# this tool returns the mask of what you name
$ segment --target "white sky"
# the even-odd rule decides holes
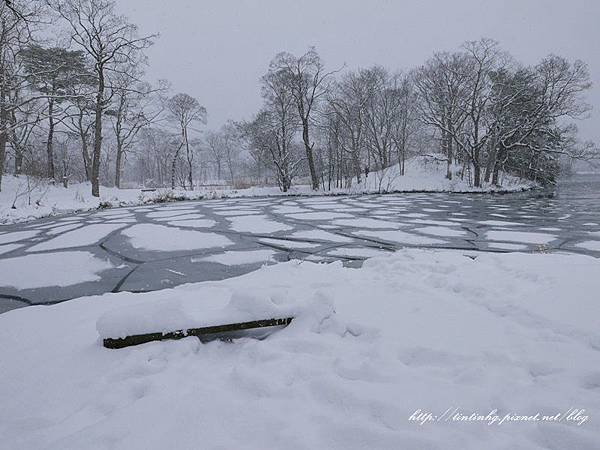
[[[594,108],[590,119],[579,124],[582,137],[600,142],[600,0],[386,0],[119,0],[119,7],[145,34],[158,32],[162,35],[148,52],[150,59],[149,79],[165,78],[171,81],[174,92],[186,92],[196,97],[208,110],[209,128],[216,128],[229,119],[239,120],[250,117],[260,106],[258,79],[266,70],[272,57],[281,50],[301,54],[311,45],[316,46],[328,68],[336,68],[345,63],[351,69],[379,63],[393,70],[412,68],[424,62],[435,50],[456,50],[463,41],[489,37],[498,40],[502,46],[522,62],[535,63],[550,52],[574,59],[581,59],[588,63],[594,85],[587,98]]]

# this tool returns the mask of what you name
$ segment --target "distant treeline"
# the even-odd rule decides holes
[[[378,66],[360,69],[327,68],[314,47],[299,57],[285,52],[275,55],[260,82],[263,105],[251,120],[228,123],[216,131],[205,131],[207,113],[200,101],[185,93],[172,94],[166,80],[152,84],[146,80],[147,57],[144,52],[158,36],[140,36],[135,25],[115,11],[115,0],[18,0],[0,3],[0,186],[3,172],[48,178],[66,185],[72,181],[91,181],[93,195],[99,195],[100,185],[172,186],[193,189],[200,184],[228,184],[238,188],[254,184],[277,183],[284,192],[297,180],[310,183],[314,189],[333,189],[359,183],[367,174],[396,165],[404,175],[406,159],[416,155],[428,155],[447,164],[446,177],[460,177],[476,187],[488,184],[500,185],[502,172],[543,183],[554,183],[563,163],[598,158],[597,146],[579,140],[574,122],[590,111],[583,95],[591,86],[587,64],[551,54],[532,67],[519,63],[490,38],[465,43],[455,52],[437,52],[420,67],[397,71]],[[48,38],[61,32],[67,32],[62,46]]]

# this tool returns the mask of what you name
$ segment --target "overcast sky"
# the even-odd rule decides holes
[[[581,59],[588,63],[594,84],[589,94],[589,102],[594,108],[589,119],[579,125],[582,137],[600,142],[600,0],[440,0],[436,1],[400,0],[152,0],[119,0],[119,7],[133,22],[138,24],[142,33],[160,33],[160,37],[148,53],[151,65],[148,76],[152,79],[164,78],[171,81],[174,92],[186,92],[196,97],[208,110],[209,128],[216,128],[229,119],[239,120],[251,117],[260,105],[258,80],[266,70],[272,57],[281,50],[301,54],[311,45],[315,45],[328,68],[336,68],[346,64],[349,69],[377,64],[381,64],[391,69],[410,69],[424,62],[434,51],[457,49],[463,41],[489,37],[498,40],[503,48],[525,63],[535,63],[550,52],[574,59]]]

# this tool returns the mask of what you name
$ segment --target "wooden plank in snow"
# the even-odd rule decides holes
[[[271,333],[274,328],[282,328],[290,324],[293,319],[291,316],[286,318],[270,319],[203,327],[184,330],[180,330],[164,333],[152,333],[133,335],[120,338],[104,338],[103,343],[104,347],[112,349],[117,349],[141,344],[156,341],[180,339],[191,336],[195,336],[204,342],[220,339],[228,340],[243,337],[251,337],[262,338]]]

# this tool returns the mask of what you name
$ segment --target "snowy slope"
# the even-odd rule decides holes
[[[443,159],[443,155],[433,155],[428,157],[420,156],[407,160],[405,164],[405,175],[400,175],[399,165],[395,165],[381,171],[369,173],[367,180],[362,180],[362,183],[352,189],[361,192],[390,192],[397,191],[408,192],[413,191],[436,192],[472,192],[517,191],[524,189],[530,189],[534,187],[534,183],[519,179],[510,175],[501,173],[500,180],[501,187],[494,186],[487,182],[480,188],[475,188],[469,185],[467,174],[461,179],[459,166],[452,166],[451,170],[454,174],[452,180],[446,179],[446,163]]]
[[[119,293],[80,299],[53,306],[23,308],[0,315],[0,448],[12,449],[266,449],[566,449],[598,449],[600,422],[595,418],[600,410],[600,301],[600,260],[578,255],[550,254],[482,254],[473,259],[454,251],[405,250],[389,256],[369,259],[361,269],[294,261],[268,267],[236,279],[196,284],[144,294]],[[246,318],[289,313],[297,316],[290,326],[263,341],[247,340],[201,344],[194,338],[109,351],[101,346],[98,332],[111,335],[203,324],[228,318]],[[534,417],[528,422],[514,420],[515,415]],[[419,420],[411,420],[417,410],[427,413]],[[458,420],[474,413],[482,419]],[[573,415],[572,408],[586,410]]]
[[[32,185],[28,189],[28,179],[24,177],[4,176],[0,193],[0,224],[28,221],[47,216],[97,209],[101,204],[105,207],[129,206],[178,199],[199,199],[233,197],[277,196],[290,195],[330,195],[403,191],[450,192],[519,191],[536,187],[532,183],[507,176],[503,177],[501,188],[488,185],[478,189],[469,187],[467,180],[462,180],[458,177],[454,180],[445,179],[445,164],[428,158],[417,157],[407,162],[405,176],[399,176],[398,166],[394,166],[379,172],[369,174],[369,178],[346,189],[334,189],[330,191],[312,191],[308,185],[294,185],[288,193],[283,193],[276,187],[252,187],[247,189],[233,190],[198,189],[194,191],[159,189],[154,192],[143,192],[139,189],[121,189],[102,187],[100,199],[91,196],[91,188],[89,183],[72,184],[66,189],[59,185],[52,185],[44,181],[29,181]],[[12,208],[13,202],[16,208]]]

